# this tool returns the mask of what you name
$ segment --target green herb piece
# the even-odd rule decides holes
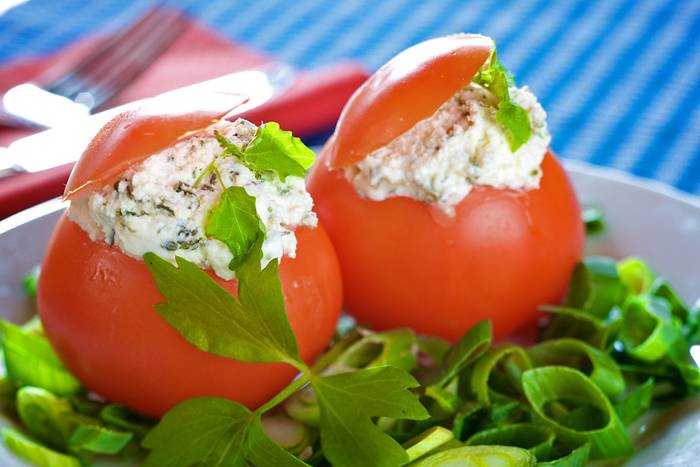
[[[542,459],[538,458],[538,467],[585,467],[588,463],[591,447],[591,443],[587,442],[572,448],[564,443],[559,443],[555,442],[554,447],[551,454]]]
[[[27,332],[15,325],[6,321],[0,320],[0,330],[2,334],[2,347],[8,374],[16,386],[35,386],[59,395],[70,395],[81,391],[81,384],[65,368],[51,347],[47,339]]]
[[[471,388],[478,402],[485,406],[489,406],[493,400],[501,400],[522,394],[522,388],[521,377],[524,372],[532,367],[529,357],[523,348],[515,345],[507,345],[491,349],[477,361],[473,369],[471,380]]]
[[[664,300],[656,298],[639,296],[628,299],[625,305],[623,313],[623,322],[619,337],[624,344],[627,353],[644,362],[655,362],[666,356],[676,359],[687,358],[687,347],[683,338],[680,323],[672,317],[668,303]]]
[[[634,257],[630,257],[618,263],[617,268],[621,282],[627,287],[630,292],[636,295],[646,293],[651,287],[655,279],[655,275],[647,263],[639,258]]]
[[[555,432],[564,443],[576,445],[591,441],[591,454],[593,458],[614,458],[628,455],[634,450],[624,426],[608,399],[600,389],[581,372],[572,368],[557,366],[549,366],[528,370],[523,374],[522,381],[525,395],[540,419]]]
[[[506,446],[465,446],[452,449],[444,450],[417,460],[409,465],[409,467],[431,467],[446,466],[475,467],[489,466],[510,467],[530,467],[536,465],[536,457],[529,451],[521,448]]]
[[[32,387],[24,387],[18,390],[16,397],[16,406],[19,417],[27,431],[37,439],[56,449],[63,449],[75,426],[68,416],[72,413],[72,407],[68,401],[40,388]]]
[[[520,423],[490,429],[478,432],[470,437],[466,442],[467,445],[495,445],[519,447],[528,450],[539,459],[547,457],[551,451],[556,437],[554,432],[545,426],[528,423]]]
[[[632,390],[619,401],[615,405],[615,409],[623,424],[628,425],[632,423],[642,415],[650,408],[653,398],[654,380],[650,378],[645,382]]]
[[[566,337],[577,339],[588,343],[599,349],[605,349],[610,340],[610,333],[612,326],[589,313],[573,308],[565,307],[541,306],[540,310],[547,312],[557,314],[550,321],[543,331],[541,339],[543,341]]]
[[[235,270],[247,257],[258,240],[265,237],[265,228],[257,214],[255,198],[249,195],[243,187],[233,186],[224,190],[216,206],[212,208],[205,227],[205,232],[207,236],[217,239],[227,245],[233,256],[232,260],[229,265],[230,269]]]
[[[181,403],[167,413],[153,430],[144,438],[143,445],[151,451],[144,466],[163,467],[187,467],[192,465],[241,467],[250,462],[255,465],[266,466],[273,465],[283,467],[304,466],[305,464],[270,440],[263,430],[259,414],[252,413],[242,405],[225,399],[211,398],[194,398]]]
[[[115,404],[110,404],[102,408],[99,414],[100,418],[107,424],[125,431],[131,432],[139,436],[143,436],[151,429],[154,422],[150,420],[132,412],[126,408]]]
[[[451,381],[461,372],[485,353],[491,344],[492,338],[492,326],[490,321],[481,321],[474,326],[446,353],[439,377],[435,383],[436,386],[443,387]]]
[[[601,319],[605,319],[614,305],[619,304],[623,297],[623,289],[616,264],[612,259],[604,257],[588,257],[577,265],[572,276],[570,284],[570,290],[565,302],[567,307],[581,310]]]
[[[621,393],[625,388],[624,378],[615,361],[608,355],[582,341],[570,338],[561,338],[540,343],[528,349],[528,354],[535,367],[555,365],[567,366],[578,369],[588,376],[607,396],[614,397]]]
[[[30,271],[27,275],[23,277],[22,281],[22,285],[24,292],[27,297],[32,298],[36,297],[38,283],[40,272],[40,268],[37,266]]]
[[[584,223],[587,235],[591,236],[599,234],[606,230],[605,218],[603,209],[599,206],[583,206],[581,213],[582,219]]]
[[[72,450],[81,451],[85,451],[98,454],[116,454],[122,451],[133,438],[133,433],[129,433],[117,431],[95,425],[79,425],[69,439],[69,446]]]
[[[496,120],[502,126],[512,152],[514,152],[521,146],[528,141],[532,134],[532,129],[529,115],[522,107],[511,100],[509,89],[514,83],[511,75],[498,60],[495,45],[487,61],[473,78],[474,82],[491,91],[498,100],[498,106],[496,114]]]
[[[272,261],[261,273],[259,269],[261,250],[254,246],[253,251],[239,268],[239,299],[237,300],[197,266],[180,257],[176,257],[177,268],[151,252],[144,255],[144,260],[154,279],[157,287],[166,302],[155,305],[157,312],[188,341],[203,351],[246,362],[269,362],[284,361],[298,366],[299,355],[296,339],[287,319],[277,271],[277,261]]]
[[[43,446],[15,429],[5,427],[2,431],[3,440],[6,446],[15,454],[21,458],[39,467],[81,467],[81,463],[77,458],[55,451]]]
[[[403,446],[406,450],[408,457],[408,462],[413,461],[443,446],[450,441],[454,440],[454,434],[449,430],[440,426],[435,426],[416,436],[403,443]]]
[[[380,367],[322,377],[314,377],[311,381],[317,397],[320,409],[320,422],[321,442],[324,454],[333,465],[339,467],[372,466],[395,466],[407,462],[408,456],[403,448],[393,439],[382,431],[371,421],[371,417],[387,417],[416,420],[428,418],[428,413],[415,396],[408,389],[418,386],[414,378],[404,371],[391,367]]]
[[[291,132],[282,130],[277,122],[269,122],[259,127],[254,140],[243,149],[231,143],[222,136],[217,134],[220,145],[225,149],[225,155],[231,155],[236,157],[245,165],[255,173],[271,172],[277,175],[281,182],[288,176],[294,176],[303,177],[315,161],[315,154],[298,137],[294,137]]]

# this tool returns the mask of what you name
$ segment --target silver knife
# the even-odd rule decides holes
[[[0,148],[0,179],[20,173],[41,171],[67,164],[76,161],[99,130],[114,116],[126,110],[142,105],[148,99],[144,99],[120,106],[73,121],[68,125],[55,127],[15,141],[7,148]],[[268,66],[241,71],[164,93],[162,95],[175,98],[185,98],[192,93],[238,93],[249,96],[249,101],[236,108],[236,112],[243,112],[264,104],[283,92],[294,82],[297,73],[290,65],[275,63]]]

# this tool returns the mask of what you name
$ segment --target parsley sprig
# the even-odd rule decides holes
[[[502,126],[512,152],[514,152],[521,146],[528,141],[532,134],[532,129],[528,113],[519,105],[511,100],[509,89],[515,83],[512,75],[498,60],[495,44],[486,62],[473,78],[474,82],[489,90],[498,99],[498,105],[496,113],[496,120]]]

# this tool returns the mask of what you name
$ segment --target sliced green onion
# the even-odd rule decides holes
[[[476,431],[476,425],[485,408],[480,404],[474,401],[467,401],[457,412],[453,420],[453,433],[456,439],[461,440],[465,440]]]
[[[654,380],[650,378],[644,383],[636,387],[623,397],[620,401],[615,404],[615,409],[619,417],[623,424],[628,425],[632,423],[648,410],[651,405],[653,398],[654,384]]]
[[[523,387],[527,398],[540,419],[554,431],[564,443],[575,445],[591,441],[591,454],[593,458],[615,458],[630,454],[633,450],[628,434],[607,397],[596,385],[581,372],[572,368],[557,366],[534,368],[523,373]]]
[[[449,430],[440,426],[435,426],[416,436],[403,443],[403,447],[405,448],[408,455],[408,462],[411,462],[439,448],[448,442],[454,439],[453,433]]]
[[[655,279],[655,275],[646,262],[636,257],[631,257],[622,261],[617,264],[617,270],[621,281],[633,294],[638,295],[645,293],[650,289]]]
[[[117,454],[130,442],[133,437],[132,433],[121,432],[102,427],[95,425],[80,425],[74,432],[69,441],[69,445],[72,450],[81,451],[85,451],[97,454]]]
[[[25,332],[19,327],[6,321],[0,321],[0,330],[2,334],[2,346],[4,353],[7,370],[9,375],[17,386],[33,386],[42,388],[59,395],[69,395],[77,393],[81,390],[80,382],[67,371],[45,338]]]
[[[492,338],[492,326],[490,321],[481,321],[471,328],[446,354],[440,377],[434,384],[443,387],[451,381],[463,370],[486,352],[491,344]]]
[[[619,336],[626,348],[627,353],[644,362],[655,362],[667,355],[674,358],[687,353],[679,323],[672,320],[668,303],[664,300],[652,297],[632,297],[626,301],[623,313],[623,322]]]
[[[430,358],[433,365],[438,365],[443,363],[446,354],[447,354],[451,347],[449,342],[439,337],[427,335],[417,335],[416,340],[419,351]]]
[[[2,433],[3,441],[10,450],[18,456],[34,465],[41,467],[81,467],[81,464],[77,458],[60,453],[45,447],[31,439],[17,430],[10,428],[3,428]]]
[[[581,212],[586,231],[587,235],[595,235],[603,232],[606,228],[603,209],[599,206],[584,206]]]
[[[570,338],[563,338],[542,342],[528,349],[528,354],[534,366],[539,367],[544,366],[559,365],[575,368],[586,374],[608,397],[614,397],[621,393],[625,387],[624,378],[615,361],[608,355],[582,341]]]
[[[521,448],[506,446],[467,446],[441,451],[417,460],[408,465],[411,467],[446,467],[450,466],[469,467],[528,467],[536,465],[536,457],[529,451]]]
[[[415,342],[415,333],[408,329],[399,329],[385,332],[367,334],[357,341],[353,343],[328,366],[324,374],[332,374],[361,369],[389,365],[409,371],[416,367],[416,358],[413,349]]]
[[[435,385],[426,386],[424,393],[421,397],[421,401],[433,418],[442,419],[453,414],[458,410],[462,400],[453,392]]]
[[[27,333],[43,337],[44,336],[44,332],[42,324],[38,315],[34,315],[30,320],[24,323],[21,327],[22,330]]]
[[[587,442],[572,449],[566,447],[560,443],[555,443],[552,453],[548,457],[541,459],[538,458],[539,461],[537,465],[544,467],[585,467],[588,462],[588,459],[590,455],[591,444]]]
[[[564,307],[542,306],[539,308],[543,311],[556,314],[547,325],[542,334],[542,340],[548,340],[566,337],[570,337],[587,342],[597,348],[602,349],[606,348],[611,339],[610,334],[614,326],[605,323],[601,320],[590,314],[574,308]]]
[[[471,381],[471,388],[478,402],[486,406],[490,405],[493,399],[501,400],[522,394],[522,388],[521,377],[523,372],[533,367],[524,348],[514,345],[507,345],[491,349],[477,361],[473,369]]]
[[[22,281],[22,286],[25,293],[27,297],[34,298],[36,295],[38,283],[40,272],[40,268],[37,266],[24,277]]]
[[[671,313],[684,323],[689,323],[690,312],[687,306],[677,293],[670,285],[667,281],[662,278],[658,278],[652,285],[649,291],[650,295],[661,298],[667,301],[671,308]]]
[[[18,390],[16,397],[16,407],[20,419],[31,435],[53,447],[59,449],[65,448],[66,443],[75,425],[68,416],[72,413],[72,408],[69,402],[43,389],[34,387],[24,387]]]
[[[5,400],[9,400],[14,396],[16,389],[15,385],[12,380],[7,373],[4,355],[3,352],[0,352],[0,399]]]
[[[125,431],[131,432],[139,436],[145,435],[154,425],[154,421],[134,413],[122,406],[114,404],[110,404],[102,408],[99,414],[100,418],[107,424]]]
[[[282,414],[264,414],[262,418],[262,424],[264,431],[273,441],[286,450],[295,455],[299,454],[309,447],[313,442],[313,438],[309,429],[303,424],[296,420]]]
[[[471,436],[466,442],[467,445],[493,445],[512,446],[530,450],[538,459],[548,456],[554,443],[556,437],[553,431],[546,426],[529,423],[522,423],[518,424],[513,424],[481,431]]]
[[[569,293],[564,304],[570,308],[579,309],[601,319],[605,319],[613,305],[618,304],[623,296],[623,288],[618,275],[616,264],[612,259],[604,257],[588,257],[577,265],[572,276]]]

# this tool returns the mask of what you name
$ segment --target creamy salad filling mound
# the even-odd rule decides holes
[[[429,118],[420,122],[385,146],[374,151],[357,164],[346,169],[345,174],[360,195],[378,201],[397,196],[404,196],[433,204],[452,216],[455,206],[466,197],[474,186],[486,185],[502,189],[537,189],[542,175],[540,167],[551,138],[547,128],[545,111],[528,88],[511,86],[509,90],[511,101],[521,106],[529,114],[532,136],[513,153],[510,148],[504,129],[496,120],[498,101],[490,91],[478,84],[471,83],[446,102]]]
[[[141,259],[145,253],[152,252],[174,263],[177,255],[204,268],[211,268],[218,276],[229,280],[235,276],[228,266],[233,256],[226,244],[205,235],[204,226],[210,211],[222,195],[223,187],[240,186],[255,199],[256,211],[266,229],[266,237],[263,244],[263,266],[275,258],[280,259],[284,256],[294,257],[296,250],[295,226],[315,227],[318,219],[312,210],[313,200],[306,190],[304,178],[288,175],[283,183],[274,175],[256,175],[235,157],[220,157],[223,151],[215,136],[215,130],[240,147],[249,144],[255,137],[257,126],[245,120],[239,119],[234,122],[220,121],[198,134],[152,156],[124,173],[118,181],[102,190],[81,195],[71,202],[69,217],[83,228],[93,240],[105,240],[108,244],[118,246],[127,255]],[[214,160],[221,182],[213,171],[200,178]]]

